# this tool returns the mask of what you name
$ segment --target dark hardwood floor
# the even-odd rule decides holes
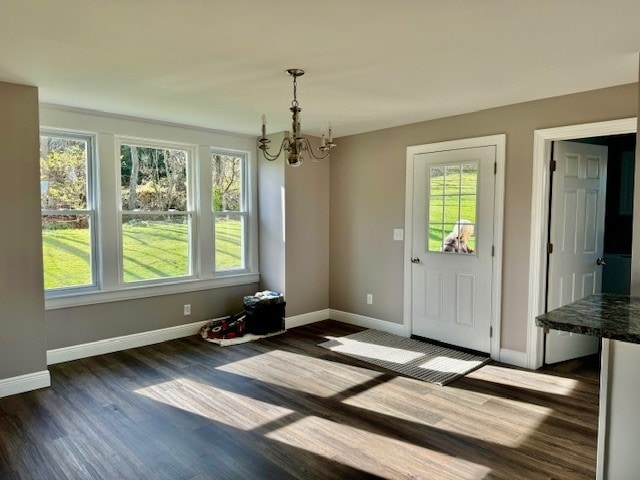
[[[257,342],[225,348],[205,343],[196,337],[50,366],[53,387],[0,399],[0,479],[341,479],[366,478],[461,479],[594,479],[598,405],[598,362],[572,362],[534,372],[492,363],[443,388],[389,372],[317,347],[328,336],[341,336],[361,329],[328,320]]]

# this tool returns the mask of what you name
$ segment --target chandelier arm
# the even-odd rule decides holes
[[[278,159],[282,152],[282,151],[286,149],[284,144],[288,144],[288,140],[286,137],[281,143],[280,147],[278,151],[275,155],[268,152],[269,148],[269,147],[258,146],[263,152],[263,157],[269,161],[274,161]]]
[[[320,156],[318,156],[314,153],[313,148],[312,148],[308,139],[303,137],[301,140],[302,140],[306,147],[306,151],[311,155],[313,161],[320,161],[328,157],[331,151],[327,150]]]

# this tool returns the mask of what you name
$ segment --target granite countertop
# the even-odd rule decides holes
[[[599,337],[609,338],[632,343],[640,343],[640,297],[633,297],[621,295],[605,294],[594,294],[536,317],[536,324],[541,327]]]

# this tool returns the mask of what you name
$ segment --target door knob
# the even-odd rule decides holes
[[[600,258],[597,258],[596,262],[598,266],[602,266],[606,265],[606,261],[602,258],[598,257]]]
[[[420,263],[420,259],[418,258],[411,258],[411,262],[415,264],[416,264]]]

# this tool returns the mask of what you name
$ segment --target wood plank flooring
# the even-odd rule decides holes
[[[356,479],[360,478],[465,479],[594,479],[598,405],[598,362],[572,362],[533,373],[493,362],[444,388],[411,379],[317,347],[326,337],[347,335],[361,329],[330,320],[290,330],[287,334],[244,345],[222,348],[206,343],[196,337],[50,366],[53,387],[0,399],[0,479]]]

